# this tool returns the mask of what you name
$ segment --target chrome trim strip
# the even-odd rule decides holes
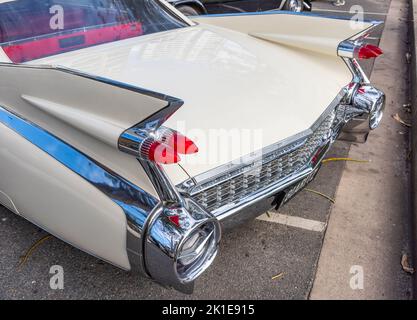
[[[272,9],[275,10],[282,10],[282,9],[288,0],[282,0],[280,6],[276,9]]]
[[[167,2],[168,1],[162,0],[157,0],[157,2],[173,15],[184,22],[190,26],[193,26],[197,24],[183,14],[172,5]]]
[[[352,82],[360,84],[369,84],[370,82],[369,78],[367,76],[356,59],[343,58],[343,59],[351,72],[353,76],[352,81]]]
[[[278,142],[263,149],[244,156],[239,161],[233,161],[210,170],[182,182],[176,186],[182,193],[194,186],[212,180],[230,170],[237,170],[241,167],[253,162],[257,162],[261,160],[263,155],[278,150],[295,143],[301,143],[311,135],[328,115],[339,105],[346,95],[347,91],[346,88],[343,88],[318,119],[314,123],[311,127],[302,132]],[[293,149],[287,149],[283,154],[290,152]]]
[[[183,204],[183,199],[180,195],[175,187],[170,180],[165,171],[159,164],[149,161],[138,159],[138,160],[154,186],[162,202],[166,204]]]
[[[110,169],[106,167],[37,125],[23,118],[2,106],[0,106],[0,122],[17,133],[75,173],[97,188],[107,196],[122,209],[126,216],[128,226],[127,235],[127,250],[132,270],[133,269],[144,272],[142,257],[142,250],[140,246],[143,229],[146,221],[150,213],[160,201],[137,186],[128,181]]]

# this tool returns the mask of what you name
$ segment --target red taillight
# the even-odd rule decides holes
[[[378,47],[370,44],[366,44],[366,45],[361,46],[358,51],[358,58],[361,59],[366,59],[375,58],[383,54],[383,51]]]
[[[171,164],[180,162],[182,158],[177,154],[193,154],[198,152],[198,148],[192,140],[181,134],[171,129],[160,127],[152,136],[148,138],[141,144],[140,153],[143,158],[147,160],[163,164]]]
[[[181,154],[193,154],[198,152],[198,148],[194,142],[190,139],[183,135],[177,132],[175,132],[172,136],[170,143],[171,146],[173,146],[174,150]]]
[[[170,146],[158,141],[152,140],[154,139],[150,139],[142,144],[141,151],[141,155],[146,159],[153,162],[164,164],[170,164],[177,163],[181,160],[177,152]]]

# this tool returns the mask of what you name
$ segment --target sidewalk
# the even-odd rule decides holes
[[[409,103],[408,86],[408,65],[405,58],[407,41],[407,24],[408,0],[392,0],[380,46],[386,53],[376,61],[371,80],[375,86],[385,91],[387,98],[385,117],[380,128],[371,134],[367,143],[362,145],[352,145],[349,158],[371,160],[370,164],[347,163],[336,197],[336,202],[331,213],[315,280],[310,299],[410,299],[412,295],[412,277],[401,268],[401,258],[403,254],[411,255],[411,221],[409,192],[408,141],[409,130],[394,120],[391,115],[398,113],[402,119],[408,119],[402,105]],[[363,289],[361,279],[363,269]]]

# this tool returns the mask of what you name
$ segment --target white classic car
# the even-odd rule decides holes
[[[365,141],[369,130],[376,128],[380,122],[385,102],[384,94],[369,83],[357,60],[376,57],[382,53],[380,49],[365,42],[366,36],[380,23],[372,22],[355,22],[303,14],[274,13],[206,16],[190,20],[165,1],[135,0],[0,0],[0,202],[12,211],[76,247],[125,270],[137,271],[164,285],[188,293],[192,292],[194,281],[213,261],[217,252],[222,230],[259,215],[272,207],[279,208],[314,177],[326,152],[340,134],[349,139]]]

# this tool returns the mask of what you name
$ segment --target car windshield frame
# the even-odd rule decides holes
[[[192,26],[193,24],[190,20],[171,9],[170,5],[160,0],[0,0],[0,48],[13,63],[23,63],[68,52],[104,44],[166,31]]]

